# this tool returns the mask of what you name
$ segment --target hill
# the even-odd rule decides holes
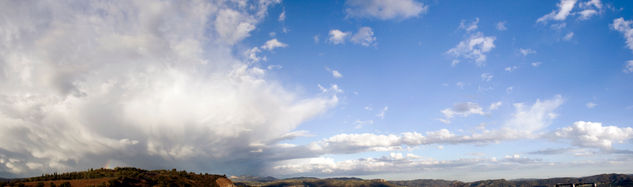
[[[36,187],[53,186],[57,187],[76,186],[157,186],[205,186],[220,187],[243,186],[278,187],[287,186],[334,186],[357,187],[397,187],[401,186],[424,187],[474,187],[493,186],[514,187],[553,186],[557,184],[567,184],[594,183],[600,186],[633,186],[633,175],[619,174],[604,174],[577,178],[569,177],[542,179],[527,179],[507,180],[503,179],[483,180],[472,182],[464,182],[453,180],[441,180],[425,179],[394,181],[388,181],[381,179],[373,179],[369,180],[351,177],[339,178],[327,178],[323,179],[311,177],[300,177],[281,179],[270,177],[259,177],[251,176],[231,177],[232,181],[224,175],[204,174],[184,171],[170,170],[146,170],[135,168],[117,168],[113,169],[100,169],[76,172],[48,174],[36,177],[17,179],[0,179],[0,187],[9,186],[32,186]]]
[[[238,181],[253,182],[269,182],[277,180],[279,180],[279,179],[269,176],[265,177],[251,176],[231,176],[230,179],[234,181]]]
[[[225,187],[230,187],[235,186],[225,175],[203,174],[197,174],[192,172],[172,170],[151,170],[151,171],[135,168],[116,168],[114,169],[100,169],[76,172],[47,174],[42,176],[20,179],[13,179],[9,181],[0,182],[0,187],[9,186],[35,186],[39,187],[48,186],[139,186],[202,186]]]
[[[461,186],[465,185],[465,183],[458,181],[441,180],[429,179],[417,179],[415,180],[395,181],[388,181],[391,183],[395,184],[399,186],[423,187],[436,187],[457,186]]]
[[[236,182],[235,185],[238,186],[250,186],[273,187],[303,186],[317,187],[320,186],[329,186],[336,187],[334,186],[357,187],[397,187],[398,185],[393,184],[386,181],[382,179],[364,180],[359,178],[329,178],[325,179],[311,178],[303,178],[298,179],[282,179],[270,182],[264,182],[266,183],[258,182]]]
[[[611,187],[620,186],[624,187],[627,186],[633,186],[633,175],[617,174],[602,174],[592,176],[576,178],[569,177],[563,178],[535,179],[530,179],[508,180],[503,179],[491,180],[483,180],[467,183],[458,181],[436,180],[425,179],[402,181],[388,181],[394,184],[402,186],[425,187],[442,187],[446,186],[457,187],[474,187],[493,186],[516,187],[552,186],[559,184],[568,184],[575,183],[573,184],[588,183],[595,183],[599,186],[607,186]]]
[[[566,184],[595,183],[599,186],[605,186],[614,187],[616,186],[629,187],[633,186],[633,175],[617,174],[602,174],[600,175],[576,178],[569,177],[563,178],[537,179],[529,179],[507,180],[503,179],[487,180],[483,180],[472,182],[466,182],[451,180],[417,179],[418,180],[386,181],[381,179],[365,180],[358,178],[330,178],[322,179],[307,177],[301,177],[275,180],[267,182],[240,180],[235,183],[238,186],[256,186],[269,187],[292,186],[344,186],[348,187],[363,186],[399,186],[422,187],[478,187],[491,186],[514,187],[553,186],[557,184]]]
[[[602,175],[597,175],[585,177],[575,178],[568,177],[562,178],[539,179],[531,180],[523,180],[511,181],[518,186],[546,186],[554,184],[563,183],[595,183],[599,186],[633,186],[633,175],[619,174],[600,174]]]

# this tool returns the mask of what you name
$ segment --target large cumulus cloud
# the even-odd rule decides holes
[[[234,45],[249,35],[266,13],[268,7],[279,2],[262,0],[257,2],[193,1],[181,2],[153,1],[0,1],[0,109],[0,175],[26,176],[48,171],[62,171],[98,167],[107,162],[149,168],[189,168],[200,171],[245,173],[256,172],[261,161],[252,159],[261,147],[279,141],[300,124],[337,104],[337,97],[331,94],[311,95],[299,94],[268,78],[266,70],[235,56]]]

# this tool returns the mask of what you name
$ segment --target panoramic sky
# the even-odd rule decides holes
[[[327,177],[350,176],[366,178],[407,179],[423,178],[473,180],[496,178],[537,178],[633,172],[633,1],[573,0],[541,1],[363,0],[301,1],[260,0],[176,1],[73,1],[27,1],[0,1],[0,177],[20,177],[92,168],[130,166],[148,169],[184,169],[188,171],[225,174],[285,177],[306,176]]]

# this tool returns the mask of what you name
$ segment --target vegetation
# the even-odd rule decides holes
[[[438,186],[447,187],[458,187],[465,186],[465,182],[455,181],[442,180],[424,179],[416,179],[418,180],[397,181],[390,181],[390,182],[399,186],[403,186],[422,187],[440,187]]]
[[[289,186],[335,186],[358,187],[385,186],[400,186],[423,187],[482,187],[486,186],[505,187],[531,187],[535,186],[550,187],[559,184],[564,184],[595,183],[600,187],[617,187],[615,186],[628,187],[633,186],[633,175],[617,174],[604,174],[578,178],[562,178],[540,179],[505,180],[506,179],[484,180],[472,182],[467,182],[444,180],[438,180],[424,179],[400,181],[386,181],[378,179],[370,180],[365,180],[357,178],[338,178],[322,179],[306,177],[293,178],[289,179],[281,179],[269,181],[269,178],[241,177],[235,179],[237,186],[261,186],[266,187]]]
[[[232,182],[223,175],[203,174],[197,174],[192,172],[172,170],[152,170],[150,171],[136,168],[124,167],[125,168],[105,169],[100,169],[77,172],[45,174],[41,176],[0,182],[0,187],[9,186],[48,186],[59,187],[82,186],[102,186],[106,187],[111,186],[233,186]]]
[[[633,175],[617,174],[606,174],[577,178],[524,179],[518,180],[506,180],[502,179],[468,182],[424,179],[401,181],[387,181],[380,179],[366,180],[358,178],[332,178],[322,179],[310,177],[300,177],[284,179],[277,179],[273,177],[233,177],[235,184],[223,175],[215,175],[173,170],[146,170],[135,168],[117,168],[113,169],[100,169],[77,172],[48,174],[36,177],[20,179],[0,180],[0,187],[8,186],[51,187],[89,186],[94,187],[123,186],[235,186],[255,186],[270,187],[293,186],[309,186],[313,187],[324,186],[367,187],[391,187],[402,186],[425,187],[477,187],[490,186],[513,187],[552,186],[556,184],[566,184],[595,183],[599,186],[633,186]]]
[[[236,182],[235,184],[238,186],[251,186],[274,187],[301,186],[334,186],[357,187],[394,187],[398,186],[381,179],[366,180],[355,178],[340,178],[320,179],[306,178],[304,179],[286,179],[269,182],[261,183],[263,182]]]
[[[402,186],[427,187],[452,186],[453,187],[479,187],[488,186],[511,187],[539,187],[537,186],[548,187],[558,184],[568,184],[575,183],[573,184],[586,183],[596,183],[598,187],[607,186],[611,187],[622,186],[633,186],[633,175],[617,174],[603,174],[594,176],[575,178],[561,178],[539,179],[506,180],[502,179],[494,180],[484,180],[467,183],[457,181],[435,180],[421,180],[399,181],[390,181],[391,183]]]

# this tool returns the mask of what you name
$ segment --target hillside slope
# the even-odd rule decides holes
[[[135,168],[116,168],[114,169],[102,169],[65,173],[58,174],[58,173],[49,174],[36,177],[12,180],[8,182],[0,182],[0,187],[5,186],[52,186],[51,183],[57,186],[201,186],[224,187],[230,187],[235,186],[225,175],[203,174],[197,174],[192,172],[172,170],[146,170]]]

